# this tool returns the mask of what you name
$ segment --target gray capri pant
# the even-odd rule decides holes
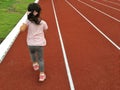
[[[38,62],[38,63],[40,67],[40,72],[44,72],[44,60],[43,55],[44,57],[43,52],[44,54],[43,50],[44,52],[44,47],[42,46],[27,46],[29,47],[30,55],[32,59],[33,64],[34,62]]]

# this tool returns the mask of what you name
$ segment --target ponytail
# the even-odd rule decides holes
[[[29,20],[34,23],[36,24],[40,24],[41,20],[39,18],[41,10],[41,7],[36,3],[31,3],[30,5],[29,3],[28,10],[29,13],[27,17],[28,19]],[[34,11],[38,13],[35,15],[34,16]]]

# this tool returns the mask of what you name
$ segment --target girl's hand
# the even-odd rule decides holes
[[[20,28],[21,33],[22,32],[26,30],[27,30],[28,26],[27,25],[23,23],[23,24]]]

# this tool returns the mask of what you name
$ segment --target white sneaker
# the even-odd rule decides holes
[[[39,64],[38,63],[34,63],[33,65],[33,69],[36,71],[39,70]]]
[[[47,78],[46,77],[45,73],[40,73],[39,80],[39,81],[43,81]]]

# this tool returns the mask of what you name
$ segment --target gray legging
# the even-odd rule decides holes
[[[44,72],[44,65],[43,52],[43,48],[44,50],[43,46],[29,46],[30,54],[30,55],[32,59],[33,63],[36,62],[38,62],[40,67],[40,72]]]

